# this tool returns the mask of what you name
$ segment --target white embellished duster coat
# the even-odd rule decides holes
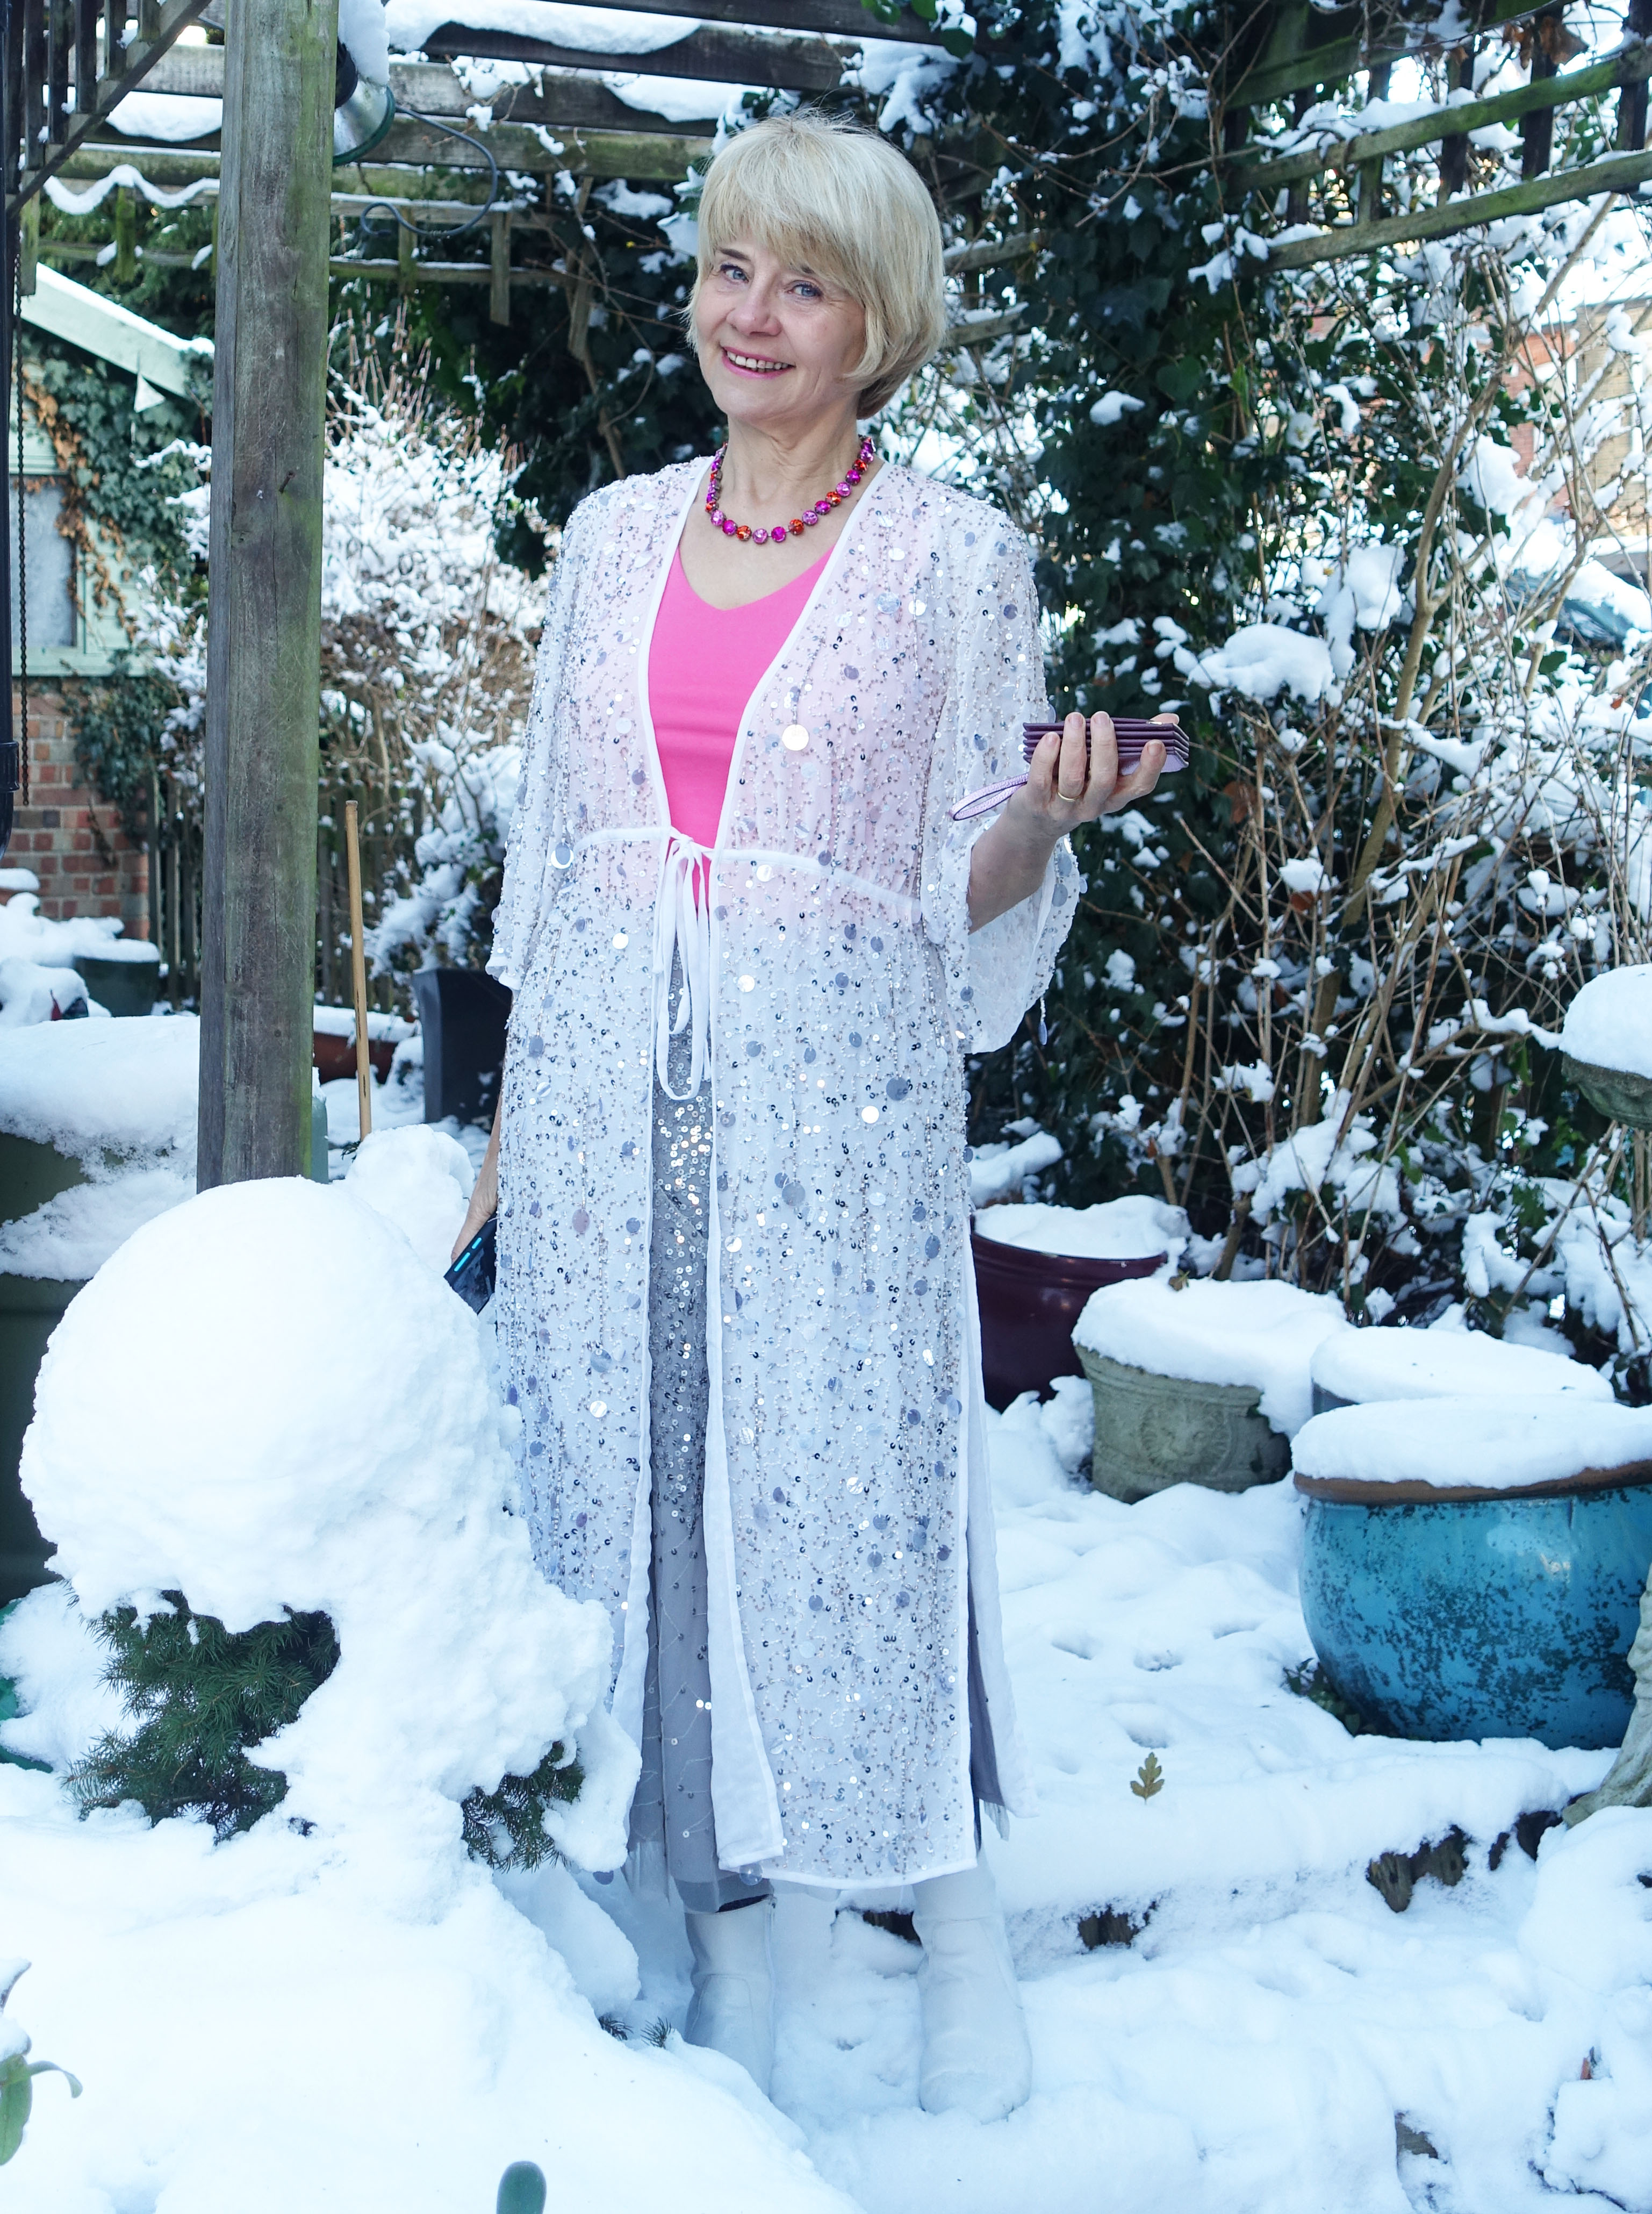
[[[674,848],[646,693],[650,638],[676,546],[705,470],[694,462],[604,487],[570,518],[555,568],[490,965],[516,995],[503,1085],[498,1317],[521,1434],[523,1489],[539,1559],[550,1579],[608,1607],[616,1626],[615,1719],[639,1743],[646,1663],[651,1538],[648,1347],[651,1116],[659,1036],[675,946],[689,977],[714,1092],[707,1319],[710,1394],[705,1490],[716,1835],[723,1864],[833,1888],[909,1883],[973,1864],[970,1614],[978,1664],[976,1725],[1008,1811],[1031,1811],[1001,1648],[969,1222],[964,1055],[1003,1044],[1045,987],[1075,907],[1080,880],[1064,842],[1036,895],[972,936],[966,907],[970,845],[984,826],[947,819],[966,792],[1019,768],[1021,722],[1049,714],[1027,547],[998,511],[901,468],[884,468],[860,496],[800,618],[743,713],[714,850]],[[710,878],[697,915],[686,877],[696,859]]]

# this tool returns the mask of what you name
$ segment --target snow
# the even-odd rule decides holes
[[[1196,658],[1189,655],[1189,667],[1183,672],[1208,688],[1237,690],[1257,700],[1270,700],[1285,688],[1309,704],[1319,700],[1335,681],[1330,652],[1323,639],[1274,623],[1263,622],[1241,627],[1221,646]]]
[[[138,92],[129,93],[111,112],[107,119],[110,125],[125,137],[171,144],[186,143],[216,133],[221,129],[223,101],[216,97]]]
[[[1576,1061],[1652,1079],[1652,963],[1617,968],[1587,982],[1569,1004],[1561,1031],[1564,1050]]]
[[[1042,1203],[1003,1203],[977,1215],[973,1227],[979,1237],[1037,1253],[1099,1259],[1135,1258],[1156,1254],[1177,1260],[1188,1240],[1186,1212],[1149,1196],[1129,1196],[1080,1209]]]
[[[1517,1396],[1504,1390],[1496,1396],[1465,1396],[1383,1401],[1331,1410],[1308,1422],[1293,1440],[1293,1470],[1300,1479],[1419,1483],[1445,1491],[1465,1489],[1516,1491],[1569,1478],[1586,1470],[1627,1468],[1652,1462],[1652,1409],[1582,1401],[1571,1395]]]
[[[371,1208],[401,1230],[420,1259],[440,1273],[447,1269],[475,1177],[466,1148],[440,1127],[419,1123],[407,1128],[376,1130],[361,1142],[352,1160],[345,1182],[349,1196]]]
[[[1115,426],[1127,413],[1142,410],[1146,404],[1141,399],[1119,390],[1110,390],[1094,402],[1088,412],[1090,421],[1099,427],[1109,428]]]
[[[386,12],[382,0],[340,0],[338,38],[349,52],[360,76],[376,83],[388,84],[389,73]]]
[[[701,27],[696,20],[559,3],[559,0],[389,0],[385,11],[390,49],[401,54],[418,53],[431,34],[445,23],[505,32],[597,53],[633,54],[652,52],[676,43]]]
[[[0,1273],[70,1282],[87,1281],[136,1229],[194,1195],[194,1175],[165,1165],[133,1167],[58,1194],[26,1216],[0,1224]]]
[[[1470,1395],[1575,1393],[1590,1401],[1610,1403],[1614,1396],[1608,1379],[1582,1363],[1533,1348],[1507,1342],[1479,1331],[1396,1329],[1361,1329],[1333,1335],[1323,1341],[1312,1356],[1312,1382],[1351,1404]]]
[[[1062,1158],[1062,1143],[1051,1134],[1030,1126],[1015,1142],[1005,1141],[976,1147],[970,1165],[971,1204],[977,1210],[1021,1190],[1025,1178]]]
[[[168,1156],[180,1171],[193,1174],[196,1135],[199,1023],[192,1015],[143,1019],[40,1023],[9,1037],[0,1061],[0,1131],[31,1139],[96,1167],[102,1154]]]
[[[67,1018],[76,1007],[89,1010],[89,998],[83,978],[75,969],[46,967],[14,956],[0,961],[0,1028],[16,1028]]]
[[[236,2214],[358,2205],[428,2214],[484,2205],[507,2160],[537,2158],[569,2208],[668,2203],[685,2214],[1086,2214],[1397,2213],[1428,2204],[1460,2214],[1542,2214],[1557,2194],[1606,2191],[1636,2210],[1652,2205],[1649,2077],[1652,1813],[1615,1809],[1544,1837],[1535,1866],[1503,1832],[1598,1782],[1611,1758],[1514,1742],[1438,1746],[1357,1737],[1283,1681],[1311,1653],[1295,1592],[1302,1504],[1288,1484],[1224,1495],[1183,1485],[1129,1508],[1074,1483],[1067,1380],[1048,1408],[1026,1400],[988,1418],[1008,1657],[1044,1811],[988,1844],[1016,1955],[1034,2055],[1034,2096],[1019,2114],[988,2128],[918,2112],[917,1949],[819,1897],[785,1893],[778,1906],[775,2107],[675,2035],[687,2001],[687,1945],[668,1906],[560,1868],[494,1879],[419,1837],[303,1838],[278,1814],[224,1847],[192,1822],[148,1826],[132,1809],[79,1822],[53,1777],[0,1766],[6,1896],[35,1960],[9,2012],[88,2086],[76,2107],[40,2098],[6,2186],[15,2214],[104,2214],[126,2205],[217,2214],[233,2174]],[[6,1744],[64,1764],[108,1720],[95,1653],[58,1588],[34,1596],[0,1630],[0,1665],[37,1711],[0,1729]],[[1441,1838],[1458,1824],[1469,1839],[1462,1884],[1421,1881],[1407,1914],[1393,1916],[1364,1876],[1372,1856]],[[310,1366],[331,1419],[325,1454],[346,1485],[373,1437],[322,1349]],[[1133,1942],[1085,1950],[1077,1924],[1106,1909],[1147,1923]],[[363,1413],[411,1431],[395,1394],[423,1387],[402,1363]],[[1148,1749],[1161,1760],[1166,1788],[1145,1803],[1128,1789]],[[285,1281],[277,1324],[315,1305],[315,1276]],[[1439,2149],[1439,2161],[1395,2154],[1397,2115]],[[329,1316],[349,1321],[358,1302],[352,1252]],[[451,1537],[421,1528],[420,1541],[444,1574]],[[604,2036],[591,2006],[621,2016],[632,2041]],[[261,1408],[270,1387],[247,1361],[242,1387]],[[359,1333],[338,1363],[355,1376]]]
[[[713,120],[740,98],[742,87],[731,83],[656,76],[608,73],[603,76],[603,82],[625,105],[646,113],[658,115],[672,123]]]
[[[144,940],[124,940],[119,935],[124,925],[115,918],[76,917],[55,921],[40,914],[33,877],[0,907],[0,960],[14,957],[48,967],[70,967],[76,957],[158,962],[158,949]],[[7,890],[6,878],[30,876],[27,871],[0,872],[0,890]]]
[[[312,1030],[317,1033],[341,1037],[354,1043],[356,1026],[353,1007],[317,1005],[312,1011]],[[418,1025],[392,1013],[370,1009],[366,1018],[368,1039],[399,1043],[417,1034]]]
[[[1074,1344],[1150,1373],[1212,1384],[1249,1387],[1260,1391],[1260,1411],[1276,1430],[1294,1436],[1312,1412],[1311,1362],[1323,1338],[1348,1326],[1339,1301],[1275,1281],[1234,1282],[1197,1278],[1174,1289],[1167,1270],[1151,1277],[1103,1287],[1091,1296],[1073,1333]]]

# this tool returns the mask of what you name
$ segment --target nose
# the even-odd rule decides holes
[[[729,320],[742,332],[753,335],[774,333],[780,327],[776,309],[777,293],[774,284],[755,279],[741,294],[730,313]]]

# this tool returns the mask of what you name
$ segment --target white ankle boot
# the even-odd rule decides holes
[[[924,1950],[919,1977],[924,2038],[920,2091],[921,2107],[931,2113],[957,2111],[983,2122],[1002,2119],[1025,2101],[1031,2089],[1031,2053],[1004,1925],[989,1870],[982,1861],[970,1871],[923,1881],[915,1887],[914,1923]]]
[[[720,1913],[686,1912],[685,1920],[693,1957],[693,1997],[683,2034],[687,2043],[716,2050],[744,2068],[762,2093],[769,2093],[773,2059],[773,1988],[770,1944],[773,1899],[767,1899]]]

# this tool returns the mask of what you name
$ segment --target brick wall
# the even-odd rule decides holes
[[[31,804],[18,807],[6,865],[28,868],[40,878],[40,913],[54,920],[71,914],[120,917],[125,937],[147,939],[149,933],[148,854],[128,840],[113,810],[82,783],[64,704],[58,695],[30,688],[28,736]]]

